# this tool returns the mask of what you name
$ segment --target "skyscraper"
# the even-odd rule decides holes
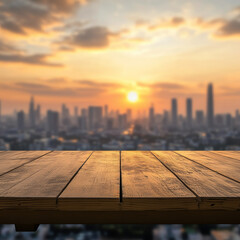
[[[104,105],[104,118],[107,119],[108,117],[108,105]]]
[[[2,103],[0,99],[0,124],[2,121]]]
[[[92,130],[96,130],[102,127],[102,123],[103,111],[102,107],[98,106],[89,106],[88,109],[88,117],[89,129]]]
[[[128,123],[131,123],[132,119],[132,110],[131,109],[127,109],[127,119]]]
[[[30,101],[29,108],[29,124],[30,128],[34,128],[35,126],[35,122],[36,118],[35,114],[36,116],[34,101],[34,97],[32,96]]]
[[[172,112],[171,117],[172,127],[176,128],[178,125],[178,110],[177,103],[177,99],[173,98],[171,104],[171,114]]]
[[[87,121],[88,123],[87,114],[87,109],[83,108],[82,110],[81,108],[81,115],[78,119],[78,121],[79,127],[81,131],[87,131],[88,126]]]
[[[199,129],[203,128],[204,124],[204,112],[201,110],[197,110],[196,113],[196,125],[197,129]]]
[[[213,90],[213,86],[210,82],[210,84],[208,84],[207,91],[207,127],[209,128],[213,128],[214,126],[214,103]]]
[[[62,122],[63,126],[64,126],[68,127],[70,124],[70,112],[68,107],[64,104],[62,104],[62,114],[61,112]]]
[[[149,109],[149,130],[152,131],[154,130],[155,126],[155,119],[154,106],[152,105]]]
[[[59,113],[55,111],[48,110],[47,113],[47,129],[50,133],[55,134],[57,134],[59,130]]]
[[[19,111],[17,114],[17,126],[18,130],[23,131],[25,130],[25,113],[23,111]]]
[[[192,128],[192,99],[190,98],[189,97],[186,101],[186,118],[187,128]]]
[[[40,104],[38,104],[35,112],[35,120],[36,124],[39,124],[41,120],[41,108]]]
[[[121,130],[125,130],[127,127],[127,114],[119,114],[118,117],[118,125],[119,123],[118,128]]]
[[[78,122],[78,118],[79,110],[77,106],[75,106],[74,109],[74,122],[77,126]]]

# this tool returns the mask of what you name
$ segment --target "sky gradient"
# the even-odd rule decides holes
[[[173,96],[179,99],[180,112],[185,112],[185,101],[186,97],[192,97],[194,102],[194,109],[205,109],[206,103],[206,86],[209,81],[214,84],[216,112],[233,112],[240,107],[240,7],[239,0],[204,0],[200,1],[194,0],[189,1],[177,0],[162,1],[156,0],[116,0],[1,0],[0,6],[0,98],[3,103],[3,112],[9,113],[16,109],[26,109],[31,95],[35,95],[36,101],[41,103],[44,110],[50,108],[58,110],[63,102],[71,106],[85,107],[91,104],[99,105],[109,104],[110,108],[124,110],[129,107],[135,109],[146,109],[153,103],[158,112],[170,108],[170,100]],[[139,95],[139,101],[133,104],[128,102],[126,96],[129,91],[137,91]]]

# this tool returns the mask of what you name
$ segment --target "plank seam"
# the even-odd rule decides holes
[[[29,161],[22,164],[10,170],[8,170],[8,171],[1,174],[0,173],[0,177],[6,174],[19,168],[27,164],[32,162],[45,156],[51,153],[52,152],[54,151],[50,151],[38,157],[34,158]]]
[[[68,186],[78,173],[88,160],[92,155],[94,152],[93,150],[91,153],[86,159],[83,163],[78,169],[68,182],[63,188],[57,196],[56,199],[56,204],[58,204],[58,200],[60,196]]]
[[[153,156],[165,167],[176,177],[177,177],[178,180],[181,181],[182,184],[196,196],[196,199],[198,204],[198,208],[200,208],[200,204],[201,200],[199,196],[198,197],[197,193],[194,192],[182,179],[173,171],[165,164],[151,151],[150,151]]]
[[[240,183],[240,181],[236,180],[221,173],[206,166],[196,161],[185,156],[180,154],[180,153],[174,151],[174,153],[178,154],[178,155],[187,159],[193,162],[202,166],[202,167],[206,167],[205,168],[218,174],[235,182]],[[203,154],[199,153],[201,155],[206,157],[210,157]]]
[[[120,203],[122,203],[123,197],[122,192],[123,194],[122,183],[122,163],[121,154],[121,150],[120,152],[120,186],[119,195]]]

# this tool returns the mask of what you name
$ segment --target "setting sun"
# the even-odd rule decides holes
[[[138,96],[137,92],[133,91],[132,91],[130,92],[129,92],[127,96],[128,100],[129,101],[134,103],[135,102],[138,100]]]

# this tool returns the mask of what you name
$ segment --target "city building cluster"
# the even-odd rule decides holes
[[[148,114],[139,114],[133,118],[132,108],[127,109],[125,113],[120,113],[119,110],[109,110],[109,105],[101,106],[90,106],[80,109],[75,105],[72,113],[66,104],[62,104],[60,112],[50,109],[46,111],[46,115],[41,113],[41,105],[35,103],[34,97],[31,97],[28,112],[20,111],[16,111],[12,116],[1,114],[1,102],[0,106],[0,149],[14,149],[25,150],[33,149],[85,150],[92,149],[115,150],[120,149],[131,150],[135,150],[139,149],[144,150],[159,149],[164,150],[199,149],[219,149],[223,148],[234,149],[238,149],[240,138],[238,132],[240,129],[240,115],[237,109],[234,117],[231,113],[221,114],[215,114],[214,109],[214,101],[213,84],[207,85],[207,98],[206,111],[200,110],[193,111],[193,98],[186,98],[186,115],[179,114],[178,107],[178,100],[175,98],[171,99],[171,109],[163,111],[163,113],[157,113],[153,105],[149,109]]]

